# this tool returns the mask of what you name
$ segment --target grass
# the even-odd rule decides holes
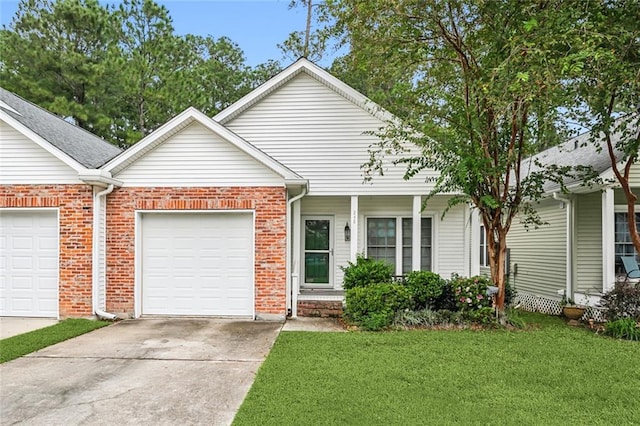
[[[80,335],[108,325],[110,322],[82,319],[67,319],[54,325],[22,334],[0,340],[0,363],[7,362],[46,347]]]
[[[560,318],[523,313],[524,320],[540,325],[527,331],[422,330],[380,333],[329,333],[287,332],[281,333],[272,351],[259,371],[254,384],[235,418],[234,425],[335,425],[348,424],[377,425],[452,424],[479,425],[543,424],[547,425],[582,424],[636,424],[640,418],[640,344],[598,336],[586,330],[568,327]]]

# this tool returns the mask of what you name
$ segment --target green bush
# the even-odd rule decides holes
[[[392,281],[394,271],[393,266],[384,262],[357,256],[356,263],[348,262],[348,266],[341,268],[344,273],[343,282],[343,288],[346,290],[358,287],[365,287],[373,284],[384,283],[388,283]]]
[[[345,300],[346,304],[344,313],[346,317],[350,319],[363,328],[370,330],[379,330],[392,324],[395,314],[399,311],[410,307],[411,299],[411,295],[408,289],[404,285],[389,283],[381,283],[377,284],[371,284],[365,287],[356,287],[345,290]]]
[[[447,284],[445,280],[435,273],[427,271],[413,271],[406,275],[404,283],[411,293],[413,308],[417,310],[428,308],[435,309],[438,301],[442,296],[445,290]]]
[[[625,318],[605,323],[605,334],[616,338],[629,340],[640,341],[640,327],[635,319],[629,318]]]
[[[481,276],[477,276],[468,278],[455,276],[451,279],[450,283],[456,303],[457,310],[464,311],[478,310],[483,308],[492,306],[492,301],[486,292],[488,286],[493,285],[489,278]]]

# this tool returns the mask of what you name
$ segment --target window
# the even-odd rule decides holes
[[[412,258],[413,252],[412,241],[413,219],[404,217],[402,218],[391,217],[387,218],[367,218],[367,256],[372,259],[383,260],[394,266],[397,274],[406,274],[412,270]],[[432,250],[432,219],[424,217],[421,220],[421,270],[431,270]]]
[[[624,273],[624,268],[621,260],[621,256],[631,256],[635,254],[638,261],[640,261],[640,259],[634,248],[629,231],[627,216],[627,212],[615,212],[615,245],[616,273]],[[640,213],[636,213],[636,224],[640,229]]]
[[[487,233],[484,225],[480,225],[480,266],[485,267],[489,266],[489,259],[488,244]]]

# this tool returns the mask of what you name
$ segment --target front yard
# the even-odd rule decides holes
[[[259,372],[255,382],[234,421],[234,425],[369,424],[636,424],[640,418],[640,343],[603,338],[585,330],[567,327],[561,319],[527,313],[526,321],[540,323],[540,328],[526,331],[477,331],[463,330],[368,333],[363,332],[339,333],[283,332]]]

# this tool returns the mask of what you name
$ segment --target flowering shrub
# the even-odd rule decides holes
[[[461,311],[465,311],[478,310],[483,308],[492,306],[492,301],[486,292],[488,286],[493,284],[487,277],[478,276],[467,278],[455,276],[450,281],[452,290],[456,303],[456,307]]]

